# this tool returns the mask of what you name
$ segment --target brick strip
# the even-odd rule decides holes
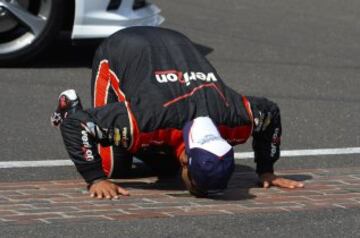
[[[351,209],[360,206],[360,168],[338,168],[330,169],[284,170],[278,172],[283,176],[295,179],[305,180],[306,188],[295,190],[275,188],[265,189],[258,187],[258,181],[255,173],[236,171],[229,185],[228,189],[223,196],[211,198],[196,198],[191,196],[177,180],[166,180],[159,182],[155,177],[149,178],[117,181],[131,191],[131,196],[122,198],[118,200],[98,200],[90,198],[85,188],[85,183],[80,180],[5,182],[0,183],[0,223],[11,224],[55,223],[64,222],[87,222],[92,219],[97,221],[132,220],[150,218],[169,218],[179,216],[193,216],[263,212],[289,212],[329,208]]]

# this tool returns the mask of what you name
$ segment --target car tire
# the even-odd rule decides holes
[[[11,29],[6,29],[2,33],[0,27],[0,65],[4,66],[9,65],[16,65],[25,63],[42,53],[54,40],[58,34],[63,24],[63,14],[64,12],[62,0],[22,0],[23,5],[20,5],[20,0],[0,0],[0,8],[2,1],[3,6],[2,11],[9,15],[2,15],[9,18],[8,21],[14,23],[14,27]],[[10,25],[5,23],[3,23],[3,30]]]

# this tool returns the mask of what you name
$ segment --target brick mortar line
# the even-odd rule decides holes
[[[45,219],[36,219],[39,220],[41,222],[42,222],[46,224],[51,224],[51,222],[50,222]]]

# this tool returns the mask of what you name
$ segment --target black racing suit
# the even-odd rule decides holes
[[[93,75],[91,83],[93,109],[76,113],[65,119],[61,126],[65,145],[78,170],[88,183],[106,176],[111,177],[114,169],[112,164],[126,154],[134,155],[139,154],[144,155],[149,148],[168,148],[176,158],[183,152],[184,148],[181,131],[186,122],[200,116],[209,116],[217,126],[222,136],[232,145],[245,143],[252,133],[253,137],[253,145],[258,174],[273,172],[273,164],[279,157],[279,151],[281,128],[279,109],[275,104],[263,98],[247,97],[241,95],[225,85],[214,68],[195,47],[189,39],[180,33],[167,29],[151,27],[133,27],[117,32],[102,43],[96,53],[93,66]]]

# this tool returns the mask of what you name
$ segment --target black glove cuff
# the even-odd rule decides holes
[[[260,163],[257,163],[256,170],[256,174],[257,172],[258,176],[260,176],[265,173],[274,173],[274,163],[270,161],[268,162],[261,161]]]

